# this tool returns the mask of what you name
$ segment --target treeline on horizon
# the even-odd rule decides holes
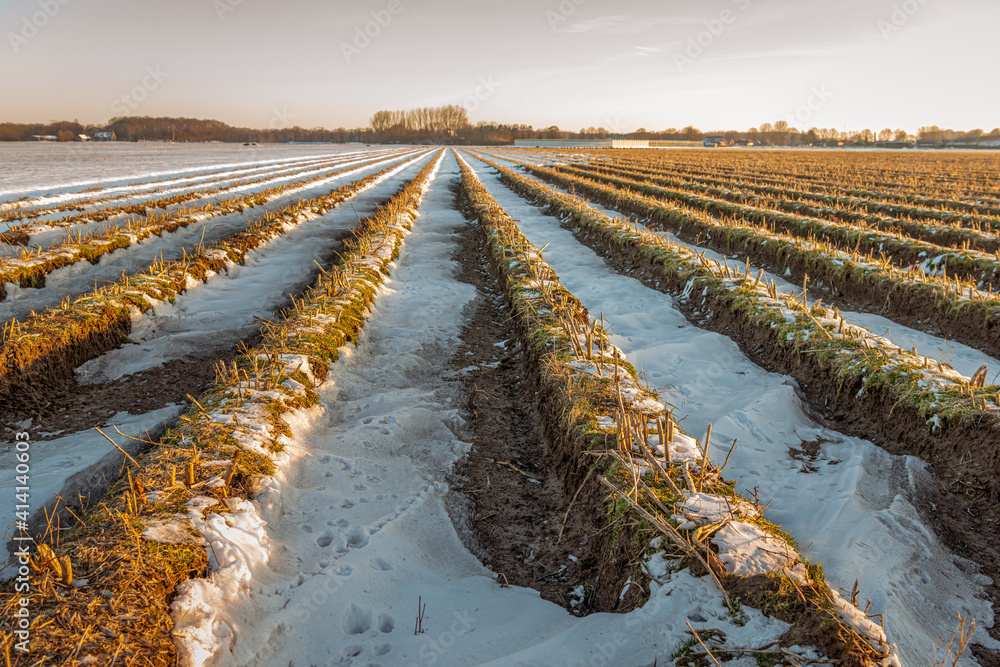
[[[819,128],[801,131],[781,120],[745,130],[703,131],[692,126],[653,131],[643,128],[630,132],[615,132],[603,127],[583,128],[577,132],[561,129],[557,126],[536,129],[530,125],[487,122],[470,123],[465,107],[449,105],[441,107],[377,112],[371,117],[369,128],[304,128],[297,126],[265,129],[234,127],[217,120],[164,117],[117,117],[102,125],[87,125],[74,121],[42,123],[0,123],[0,141],[32,141],[35,136],[54,136],[60,141],[71,141],[82,133],[90,137],[99,132],[114,132],[118,141],[236,142],[275,143],[303,142],[343,143],[350,142],[375,143],[503,145],[519,140],[602,140],[610,137],[659,141],[700,141],[707,137],[722,137],[731,141],[748,141],[756,144],[777,146],[831,143],[862,145],[878,142],[923,140],[944,143],[972,143],[989,139],[1000,140],[1000,127],[987,132],[981,129],[958,131],[931,126],[921,128],[915,136],[901,129],[863,130],[853,131]]]
[[[333,130],[322,128],[305,129],[299,126],[265,129],[234,127],[217,120],[164,117],[115,117],[103,125],[87,125],[74,121],[20,124],[14,123],[0,123],[0,141],[30,141],[35,136],[55,136],[60,141],[71,141],[80,134],[92,137],[99,132],[114,132],[118,141],[241,142],[274,143],[301,142],[329,142],[340,143],[356,141],[371,143],[374,138],[369,128],[353,129],[338,128]]]

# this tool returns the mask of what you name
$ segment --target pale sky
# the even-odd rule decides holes
[[[466,104],[471,119],[570,129],[599,125],[616,132],[695,125],[701,129],[744,129],[785,118],[794,127],[903,128],[912,132],[922,125],[989,130],[1000,125],[1000,39],[1000,1],[983,0],[284,0],[0,0],[0,82],[0,121],[28,122],[66,119],[98,124],[116,115],[160,115],[214,118],[237,126],[361,127],[376,110]]]

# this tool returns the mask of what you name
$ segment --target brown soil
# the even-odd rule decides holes
[[[465,416],[471,431],[472,450],[457,467],[452,487],[458,498],[452,511],[466,545],[508,584],[537,589],[543,598],[558,603],[576,614],[632,610],[645,597],[645,589],[633,585],[622,601],[618,596],[631,573],[634,581],[640,581],[627,557],[611,558],[611,529],[602,491],[595,481],[600,469],[587,476],[597,458],[566,451],[564,438],[550,437],[557,419],[538,397],[545,393],[535,363],[527,356],[497,280],[481,259],[486,255],[478,228],[471,224],[463,230],[455,257],[461,266],[458,279],[476,286],[478,292],[453,363],[458,368],[475,368],[461,375],[466,389]],[[586,598],[572,606],[571,590],[582,584],[586,587]],[[593,461],[566,461],[592,457]]]
[[[212,349],[206,354],[191,361],[173,360],[159,367],[124,377],[114,382],[92,385],[78,385],[73,379],[46,387],[46,399],[44,403],[3,414],[4,427],[13,431],[12,423],[29,418],[33,420],[29,428],[33,432],[54,434],[32,438],[36,442],[60,437],[104,423],[115,414],[122,411],[138,414],[160,409],[172,403],[190,404],[189,395],[197,397],[214,383],[215,375],[215,362],[220,361],[230,362],[237,354],[237,345],[225,350]],[[257,335],[242,342],[252,346]]]

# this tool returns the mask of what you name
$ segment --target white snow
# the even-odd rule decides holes
[[[158,181],[203,172],[326,157],[331,157],[370,152],[356,146],[273,145],[250,147],[228,144],[119,143],[61,144],[35,144],[13,143],[0,146],[0,163],[11,166],[0,179],[0,200],[28,197],[39,194],[65,193],[96,186],[101,189],[111,186],[135,186],[148,181]]]
[[[335,244],[334,231],[354,228],[360,215],[365,215],[374,210],[376,203],[394,192],[402,179],[413,177],[425,161],[424,157],[404,163],[351,199],[322,216],[308,215],[309,219],[276,239],[249,253],[242,265],[233,265],[225,272],[177,296],[174,303],[160,302],[152,309],[134,319],[130,340],[135,344],[126,344],[85,363],[76,369],[77,380],[82,384],[93,384],[112,381],[124,376],[159,366],[170,360],[204,357],[210,349],[225,349],[260,327],[259,318],[266,319],[287,300],[290,290],[316,273],[316,265]]]
[[[734,439],[740,440],[725,471],[748,494],[759,485],[762,505],[773,499],[767,513],[770,520],[783,526],[803,546],[803,555],[822,563],[833,586],[849,591],[857,578],[862,597],[873,599],[872,610],[885,614],[888,639],[897,645],[907,664],[920,665],[935,640],[952,635],[959,614],[976,619],[980,629],[992,626],[993,612],[984,595],[985,578],[976,574],[974,565],[949,552],[923,523],[908,498],[918,497],[928,474],[923,463],[914,457],[893,456],[867,441],[820,427],[804,414],[791,378],[766,372],[748,360],[731,339],[693,327],[674,306],[672,298],[613,271],[594,252],[579,243],[553,219],[508,190],[482,163],[472,162],[484,184],[536,247],[548,246],[544,254],[566,287],[593,313],[602,313],[611,325],[612,340],[668,402],[689,432],[704,432],[710,422],[713,426],[712,459],[724,460]],[[789,455],[808,441],[821,441],[815,472]],[[983,631],[976,639],[991,648],[999,645]],[[961,664],[976,664],[971,657]]]
[[[292,196],[306,198],[326,194],[332,190],[331,184],[372,173],[395,163],[408,161],[404,156],[394,155],[389,158],[354,168],[329,179],[287,191],[269,203],[241,214],[237,213],[209,218],[161,236],[153,236],[141,242],[102,256],[95,266],[84,260],[47,273],[45,287],[36,289],[23,289],[13,286],[6,300],[0,302],[0,320],[4,321],[13,317],[26,318],[32,310],[39,312],[58,303],[66,297],[75,297],[93,289],[95,285],[118,280],[123,272],[128,275],[145,270],[153,260],[172,260],[192,251],[201,244],[209,245],[245,227],[252,221],[265,213],[286,206]],[[329,215],[338,214],[335,208]]]
[[[907,350],[915,348],[918,354],[948,364],[964,377],[969,378],[985,363],[992,370],[986,382],[992,382],[1000,369],[1000,360],[969,346],[926,333],[900,324],[880,315],[861,312],[838,311],[846,322],[862,327],[875,334],[887,336],[895,345]],[[670,233],[648,225],[578,194],[590,206],[610,217],[627,219],[640,230],[652,233],[678,244],[719,263],[728,265],[731,270],[743,273],[747,268],[746,261],[725,255],[705,247],[685,242]],[[776,284],[779,294],[802,296],[802,286],[788,281],[789,270],[782,275],[764,271],[764,277]],[[521,171],[520,175],[564,194],[570,194],[567,189],[558,185],[544,182],[532,174]],[[495,160],[517,170],[518,164],[507,160],[499,159]],[[756,276],[762,268],[751,264],[748,271]],[[533,162],[519,155],[519,161]],[[684,297],[690,296],[690,288],[684,291]]]
[[[246,559],[252,578],[236,599],[198,598],[197,587],[186,588],[185,606],[194,615],[212,619],[211,633],[179,640],[198,651],[211,643],[225,648],[218,654],[188,652],[189,664],[251,665],[424,664],[554,665],[607,664],[650,664],[655,655],[665,659],[688,635],[686,621],[698,629],[725,626],[729,645],[756,646],[774,641],[788,627],[751,610],[743,627],[728,621],[721,597],[712,584],[683,573],[669,574],[658,556],[649,563],[662,584],[653,583],[650,603],[627,615],[598,614],[579,619],[527,589],[503,587],[463,546],[445,507],[448,472],[469,446],[455,437],[461,422],[451,400],[458,387],[443,377],[474,288],[454,281],[454,230],[465,222],[450,206],[449,180],[458,172],[450,156],[432,185],[394,271],[355,350],[335,364],[320,394],[325,416],[293,424],[294,441],[287,446],[290,462],[272,488],[254,501],[266,523],[260,543],[270,545],[266,566],[252,552]],[[418,596],[427,608],[422,634],[413,634]]]

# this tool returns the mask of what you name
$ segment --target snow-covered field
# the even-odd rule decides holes
[[[243,168],[258,165],[376,150],[381,148],[355,145],[280,144],[276,145],[244,146],[231,144],[138,143],[120,142],[56,143],[41,142],[37,143],[0,143],[0,162],[5,168],[0,183],[0,201],[18,199],[35,195],[71,192],[85,188],[118,186],[164,180],[181,176],[188,177],[215,170]]]
[[[648,601],[630,613],[577,616],[529,588],[508,587],[469,550],[462,505],[450,502],[452,472],[470,449],[469,400],[452,358],[480,293],[458,277],[459,235],[470,223],[454,205],[460,164],[449,151],[433,174],[410,232],[359,338],[344,348],[319,391],[319,404],[295,411],[282,465],[260,494],[217,519],[225,526],[218,541],[232,561],[212,555],[217,574],[183,583],[173,606],[177,645],[184,665],[654,665],[663,665],[698,632],[722,630],[726,648],[771,647],[789,625],[748,606],[736,623],[711,579],[673,570],[657,548],[647,553]],[[296,200],[311,199],[390,167],[380,179],[323,214],[311,214],[225,270],[132,318],[127,341],[78,364],[48,405],[0,404],[0,524],[14,523],[17,456],[12,435],[25,431],[33,437],[31,512],[59,501],[73,506],[72,493],[113,480],[122,463],[119,447],[139,456],[141,439],[172,424],[198,398],[144,402],[144,412],[119,397],[137,376],[152,377],[184,363],[210,367],[259,334],[263,322],[278,320],[308,284],[334,264],[350,231],[425,167],[433,153],[413,148],[299,145],[247,147],[227,144],[0,144],[0,214],[17,202],[42,207],[118,196],[129,203],[248,178],[268,178],[248,191],[309,177],[318,178],[244,214],[222,215],[47,274],[44,287],[8,286],[0,320],[30,322],[36,313],[142,271],[156,259],[170,261],[225,239],[258,217]],[[932,666],[936,645],[946,645],[960,617],[977,621],[976,641],[986,652],[1000,649],[988,632],[994,621],[990,583],[977,564],[950,550],[935,525],[914,508],[934,472],[918,458],[890,454],[868,440],[843,434],[809,416],[793,378],[765,371],[731,339],[689,323],[674,298],[616,271],[558,222],[507,188],[485,163],[465,155],[484,185],[593,316],[606,319],[615,344],[693,436],[712,430],[711,458],[728,461],[726,474],[743,494],[759,496],[770,520],[788,531],[804,555],[822,564],[832,586],[848,596],[856,580],[869,615],[883,615],[886,635],[908,667]],[[968,378],[982,365],[1000,369],[1000,362],[975,349],[896,323],[880,314],[844,311],[844,319],[928,356],[943,357]],[[797,665],[827,664],[809,647],[792,648]],[[802,286],[765,272],[783,294],[801,292]],[[760,665],[747,653],[721,662],[738,667]],[[32,233],[29,244],[46,248],[54,234]],[[705,256],[743,268],[740,260],[707,250]],[[423,630],[413,632],[420,599]],[[957,665],[981,664],[967,653]]]
[[[739,440],[728,469],[746,493],[759,486],[763,502],[772,501],[769,516],[792,533],[810,557],[822,562],[832,583],[848,592],[857,578],[860,591],[886,616],[886,632],[913,664],[920,664],[921,648],[952,631],[957,614],[992,621],[992,607],[984,601],[983,579],[969,573],[971,564],[947,552],[907,500],[920,493],[925,474],[922,462],[911,457],[893,456],[872,444],[822,427],[804,414],[793,379],[766,372],[751,362],[730,339],[692,326],[675,306],[672,298],[611,270],[593,251],[578,242],[553,219],[508,190],[479,162],[480,177],[505,209],[520,222],[522,230],[537,247],[547,246],[545,256],[565,284],[593,312],[601,312],[612,324],[613,342],[625,351],[628,359],[687,419],[685,426],[700,436],[713,424],[713,456],[724,458],[732,441]],[[807,465],[790,457],[789,452],[806,442],[822,442],[819,454]],[[971,373],[982,362],[976,357]],[[930,336],[913,332],[922,341]]]

